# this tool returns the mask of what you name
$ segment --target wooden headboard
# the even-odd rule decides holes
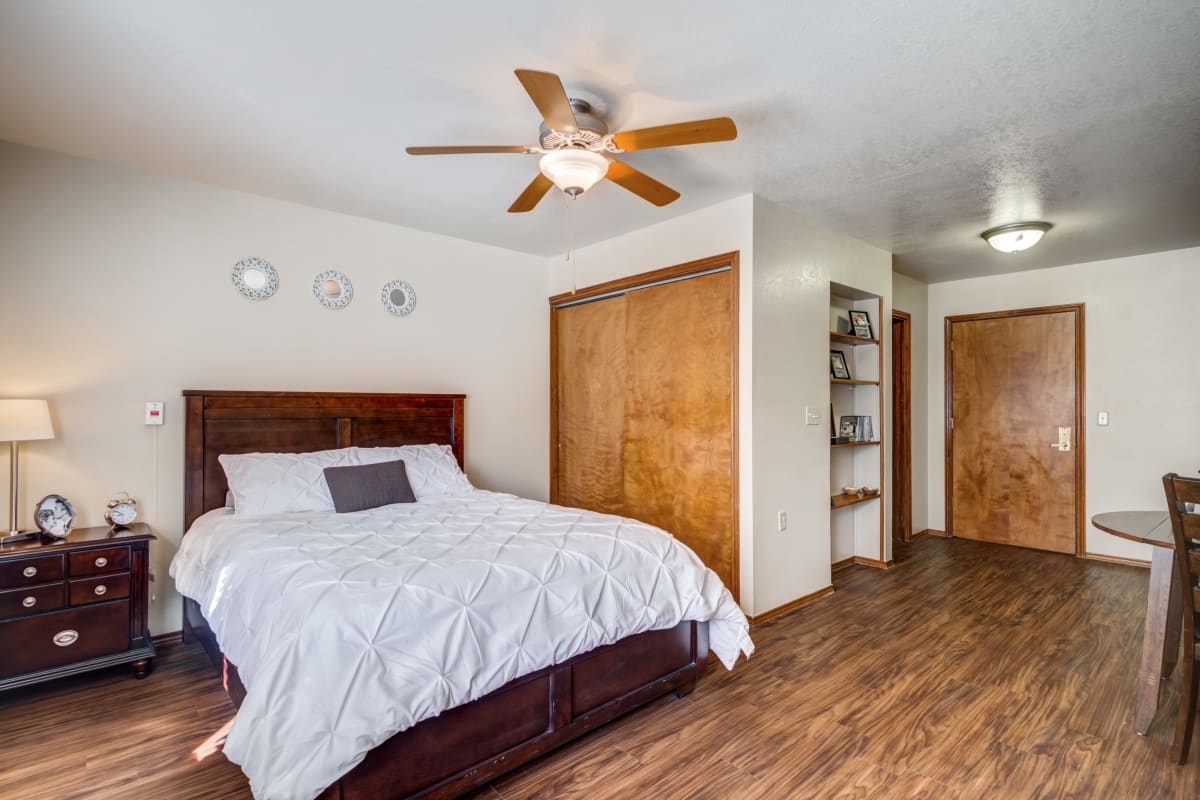
[[[305,452],[355,446],[396,446],[408,444],[450,444],[460,465],[464,467],[464,394],[402,394],[185,390],[186,418],[185,443],[184,532],[202,513],[224,506],[227,482],[218,460],[219,455],[255,452]]]

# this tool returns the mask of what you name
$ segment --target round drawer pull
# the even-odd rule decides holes
[[[36,576],[38,571],[36,567],[32,566],[27,566],[29,567],[24,568],[23,573],[24,577],[32,577]]]
[[[101,568],[105,567],[108,563],[108,559],[104,557],[97,557],[94,562],[96,567]]]
[[[36,605],[37,599],[33,596],[28,596],[22,599],[22,605],[26,608],[30,608]]]
[[[95,595],[99,596],[103,596],[107,591],[107,587],[102,584],[96,586],[93,591]]]
[[[66,629],[55,634],[52,639],[54,644],[61,647],[67,647],[72,645],[79,639],[79,635],[77,631],[70,629]]]

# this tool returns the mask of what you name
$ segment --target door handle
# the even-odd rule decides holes
[[[1058,449],[1061,452],[1071,452],[1071,427],[1067,426],[1060,426],[1058,429],[1058,441],[1050,443],[1050,447]]]

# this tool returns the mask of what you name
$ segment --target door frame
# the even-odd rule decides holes
[[[1075,459],[1076,481],[1075,503],[1076,519],[1075,555],[1080,558],[1086,554],[1086,536],[1085,411],[1085,302],[972,314],[946,316],[944,324],[944,377],[945,381],[944,408],[945,450],[944,458],[945,486],[945,531],[947,536],[953,536],[953,438],[952,415],[953,380],[952,339],[952,325],[959,322],[1041,315],[1065,312],[1075,312],[1075,360],[1076,406],[1073,427],[1076,433]]]
[[[732,585],[728,587],[735,600],[740,602],[740,573],[739,366],[740,276],[739,263],[740,251],[732,251],[629,276],[555,295],[549,298],[550,368],[549,462],[550,466],[549,495],[551,504],[556,502],[558,490],[558,370],[557,311],[559,305],[592,299],[598,300],[654,285],[697,277],[727,266],[731,282],[730,306],[731,354],[730,396],[731,402],[731,492]]]
[[[912,542],[912,445],[911,404],[911,314],[893,308],[891,312],[892,341],[892,476],[893,480],[892,507],[893,539],[899,538],[906,542]],[[905,511],[903,530],[897,531],[895,525],[897,504]],[[895,476],[898,467],[904,474],[903,491],[897,491]],[[897,337],[894,332],[897,321],[902,329],[901,337]],[[898,365],[896,355],[898,349],[901,354]]]

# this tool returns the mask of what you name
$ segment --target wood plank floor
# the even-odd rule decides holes
[[[837,573],[835,594],[755,628],[758,654],[729,674],[717,666],[687,699],[665,698],[475,793],[476,800],[596,798],[1195,798],[1200,795],[1200,744],[1189,766],[1177,767],[1169,757],[1179,678],[1173,678],[1149,736],[1137,737],[1129,727],[1148,574],[1146,570],[963,540],[926,539],[898,550],[899,565],[886,573],[859,566]],[[202,652],[191,646],[166,651],[151,678],[136,683],[123,668],[0,695],[0,797],[45,800],[73,798],[249,798],[245,777],[216,750],[200,761],[195,754],[234,714]]]

